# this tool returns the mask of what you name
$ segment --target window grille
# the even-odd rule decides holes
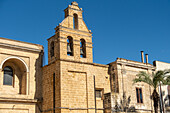
[[[101,98],[102,96],[102,91],[100,90],[96,90],[96,98]]]

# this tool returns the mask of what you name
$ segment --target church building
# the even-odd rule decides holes
[[[131,112],[153,113],[153,103],[151,99],[152,88],[149,85],[142,83],[133,84],[133,80],[140,71],[144,71],[151,73],[156,70],[155,66],[150,64],[146,61],[140,62],[133,61],[121,58],[118,58],[114,61],[106,65],[93,63],[93,51],[92,32],[87,27],[83,19],[82,8],[79,7],[77,2],[73,2],[64,10],[65,16],[64,20],[55,28],[55,34],[47,39],[48,43],[48,65],[43,66],[42,62],[43,62],[44,49],[42,45],[35,44],[13,40],[4,38],[0,38],[0,113],[112,113],[122,110],[116,106],[121,106],[122,100],[128,99],[128,106],[123,106],[129,108],[128,110]],[[143,52],[142,57],[143,59]]]

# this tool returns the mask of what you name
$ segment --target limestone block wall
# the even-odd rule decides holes
[[[58,41],[59,33],[56,33],[56,34],[48,39],[47,38],[48,42],[48,64],[53,63],[56,59],[57,58],[61,57],[60,56],[60,51],[59,53],[60,50]],[[51,45],[53,41],[54,45],[54,55],[55,56],[51,57]]]
[[[96,89],[102,89],[102,98],[96,98],[97,109],[97,113],[103,113],[103,108],[104,94],[110,92],[110,79],[108,73],[108,66],[106,65],[93,64],[92,62],[91,64],[85,63],[80,63],[67,60],[69,61],[56,61],[56,62],[46,66],[43,69],[43,111],[50,112],[48,113],[52,112],[53,106],[53,74],[55,71],[56,75],[56,81],[55,85],[56,89],[55,96],[55,104],[56,109],[55,112],[58,113],[78,113],[76,112],[83,113],[88,113],[86,112],[94,113],[95,111],[94,87],[94,80],[93,76],[95,75],[96,81]]]
[[[152,73],[154,71],[155,67],[149,64],[146,64],[137,62],[124,59],[118,59],[112,64],[117,67],[114,68],[115,75],[116,73],[118,77],[118,81],[119,91],[120,92],[116,93],[113,91],[112,92],[112,98],[116,98],[111,100],[113,100],[117,99],[117,100],[119,103],[122,98],[123,100],[123,91],[124,93],[125,91],[127,99],[130,95],[131,99],[130,106],[133,106],[140,111],[151,112],[153,109],[153,103],[150,97],[153,89],[148,85],[144,83],[138,83],[134,84],[133,81],[134,78],[135,80],[136,74],[137,74],[141,71],[145,71],[149,73]],[[136,88],[142,88],[142,91],[143,103],[137,103],[136,90]],[[115,105],[115,103],[112,103],[112,107],[116,106]]]
[[[57,73],[59,78],[56,78],[56,98],[55,102],[56,111],[53,110],[53,112],[61,113],[95,113],[95,99],[94,95],[96,90],[100,90],[102,97],[96,98],[96,105],[98,113],[104,113],[104,107],[103,103],[104,99],[104,94],[110,92],[110,77],[108,73],[108,65],[102,65],[93,63],[92,40],[92,33],[87,27],[83,20],[82,14],[82,10],[76,2],[72,2],[72,4],[68,6],[65,10],[65,19],[54,29],[56,30],[55,35],[48,39],[48,54],[49,64],[43,68],[43,110],[52,109],[55,104],[52,103],[54,96],[52,95],[53,91],[52,87],[53,81],[50,75],[53,75],[54,70],[58,70]],[[86,54],[82,58],[80,54],[81,39],[85,40],[85,44],[84,49]],[[73,45],[72,53],[74,54],[68,55],[67,52],[67,42],[68,44],[68,46]],[[54,47],[54,56],[52,57],[50,56],[51,48],[51,42],[55,42]],[[73,39],[71,44],[69,43],[67,41],[69,35]],[[96,80],[95,82],[96,86],[94,88],[94,75]],[[73,17],[77,14],[77,18]],[[49,112],[51,111],[46,111]]]
[[[28,109],[24,112],[34,112],[34,111],[38,113],[36,110],[36,105],[38,98],[42,98],[41,92],[42,88],[41,87],[41,75],[42,77],[41,71],[43,50],[43,46],[40,45],[23,42],[8,39],[2,38],[0,38],[0,105],[0,110],[4,110],[5,108],[5,113],[10,113],[8,112],[19,110],[16,112],[20,112],[19,109]],[[3,70],[5,66],[10,66],[13,70],[13,78],[12,85],[5,85],[3,84],[4,76],[4,70]],[[12,109],[12,105],[17,107],[16,109]],[[29,104],[31,105],[29,107],[28,103]],[[24,107],[27,106],[28,108]]]
[[[96,64],[94,67],[94,65],[84,64],[72,62],[68,62],[62,61],[61,64],[61,106],[64,107],[68,108],[68,110],[63,110],[69,112],[74,112],[85,113],[91,110],[88,108],[95,108],[94,91],[94,81],[93,77],[95,74],[96,82],[96,89],[103,89],[103,94],[102,94],[104,97],[104,93],[106,93],[110,92],[110,84],[109,77],[108,73],[107,66],[100,66]],[[103,96],[102,98],[96,98],[96,102],[98,110],[96,111],[100,112],[102,112],[104,111],[99,109],[103,109]],[[83,109],[78,111],[77,109]]]
[[[74,30],[61,27],[60,28],[60,32],[59,39],[58,39],[60,43],[60,57],[61,59],[65,59],[77,61],[91,62],[93,61],[92,54],[92,38],[88,32],[86,33],[79,31]],[[70,36],[73,38],[73,56],[69,57],[68,55],[67,57],[67,37]],[[86,42],[86,58],[84,58],[84,59],[80,57],[80,39],[84,39]]]
[[[53,113],[53,109],[54,105],[53,107],[54,99],[53,95],[54,91],[53,89],[54,85],[53,83],[54,77],[54,72],[55,74],[55,82],[56,80],[55,85],[55,106],[56,108],[61,106],[61,96],[60,91],[61,93],[60,88],[60,74],[59,76],[60,70],[60,64],[59,62],[55,62],[51,64],[44,67],[43,68],[43,85],[42,83],[43,89],[43,93],[42,91],[43,96],[42,111],[46,113]],[[56,113],[59,113],[60,111],[60,109],[56,109]]]
[[[19,103],[15,102],[9,103],[4,103],[0,102],[0,107],[1,105],[0,109],[0,113],[37,113],[35,109],[35,103]]]
[[[82,10],[83,9],[79,8],[78,4],[74,2],[71,6],[70,4],[65,10],[65,19],[54,29],[56,30],[55,35],[48,39],[48,57],[49,63],[53,62],[56,59],[64,59],[71,60],[79,62],[88,62],[92,63],[93,61],[92,44],[92,35],[91,31],[89,31],[86,25],[83,20],[82,15]],[[68,37],[72,37],[73,41],[73,54],[72,56],[68,56],[67,53],[67,39]],[[85,49],[84,49],[86,52],[85,58],[81,58],[80,53],[80,40],[83,39],[85,40]],[[50,57],[50,45],[52,41],[55,41],[54,48],[54,57]],[[74,16],[72,15],[77,14],[78,18],[77,19],[78,24],[78,28],[73,28],[74,24],[75,24],[73,20]]]

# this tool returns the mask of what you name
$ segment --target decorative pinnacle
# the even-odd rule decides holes
[[[73,5],[78,6],[78,3],[74,1],[70,4]]]

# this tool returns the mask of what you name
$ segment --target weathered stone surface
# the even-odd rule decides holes
[[[95,111],[94,85],[94,81],[93,76],[95,76],[96,80],[96,89],[102,89],[102,98],[97,98],[96,102],[97,108],[98,113],[103,113],[103,104],[104,94],[110,92],[110,82],[108,72],[108,65],[95,64],[93,63],[92,42],[92,37],[91,33],[87,28],[83,20],[82,14],[82,10],[74,3],[69,6],[65,9],[65,13],[66,17],[56,28],[56,34],[52,37],[48,39],[48,45],[49,43],[48,51],[51,51],[50,45],[53,40],[55,43],[54,50],[55,54],[52,58],[50,55],[50,52],[48,52],[49,65],[43,68],[43,90],[44,88],[43,95],[44,99],[43,104],[43,110],[53,109],[53,99],[52,95],[53,89],[53,78],[52,80],[53,73],[56,73],[56,85],[55,83],[56,88],[55,93],[56,93],[55,100],[56,107],[60,108],[56,110],[56,113],[64,112],[69,113],[67,112],[76,113],[88,113],[86,112],[94,113]],[[73,38],[73,56],[67,56],[67,37],[70,36]],[[86,43],[86,58],[81,58],[80,53],[80,39],[84,39]],[[73,14],[78,14],[78,29],[73,29]]]
[[[36,105],[38,100],[38,99],[42,97],[41,79],[42,73],[41,69],[42,61],[41,63],[42,57],[41,52],[43,55],[43,46],[37,44],[33,44],[24,42],[17,41],[3,38],[0,38],[0,113],[34,113],[38,113],[38,110]],[[3,70],[5,66],[10,66],[13,70],[13,78],[12,85],[5,85],[3,84],[4,76],[4,70]]]
[[[97,113],[112,113],[116,102],[120,103],[124,92],[126,92],[126,95],[131,97],[130,106],[134,106],[137,111],[135,112],[150,113],[153,109],[153,103],[150,98],[152,88],[143,83],[133,84],[133,80],[140,71],[145,71],[151,74],[156,68],[152,65],[119,58],[114,62],[110,63],[109,65],[105,65],[93,63],[92,38],[92,34],[83,20],[82,12],[83,12],[75,1],[64,10],[65,14],[65,18],[55,29],[55,35],[48,39],[48,65],[42,67],[43,52],[43,48],[41,45],[33,44],[1,38],[0,39],[0,113],[41,113],[39,112],[48,113],[71,113]],[[14,69],[13,85],[9,86],[3,84],[3,78],[4,72],[3,70],[5,66],[10,66]],[[142,88],[143,103],[137,103],[136,92],[136,88]],[[72,55],[67,55],[67,40],[68,36],[72,37]],[[85,42],[85,54],[82,59],[80,51],[82,48],[80,43],[83,38]],[[96,89],[99,93],[94,94]]]

